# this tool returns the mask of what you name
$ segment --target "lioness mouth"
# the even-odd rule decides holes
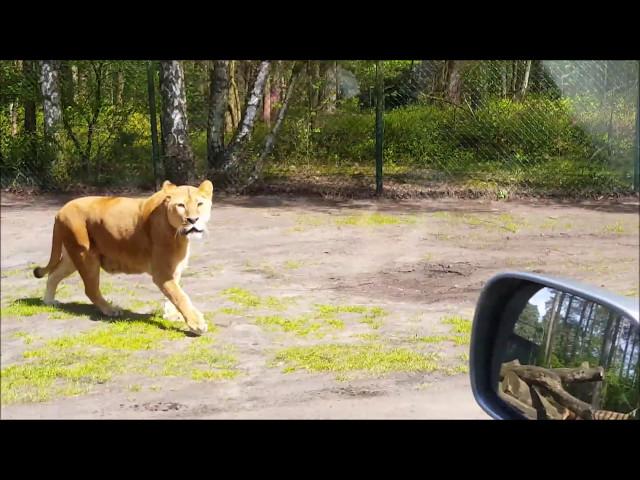
[[[187,230],[188,229],[183,230],[184,235],[188,235],[192,233],[202,233],[203,231],[204,230],[199,230],[197,227],[193,226],[191,228]]]

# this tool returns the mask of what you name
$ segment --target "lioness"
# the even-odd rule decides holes
[[[148,273],[169,301],[165,302],[165,317],[182,317],[194,333],[201,334],[207,331],[207,325],[201,313],[194,306],[179,285],[181,274],[187,263],[190,238],[201,238],[209,220],[212,206],[213,184],[206,179],[198,188],[190,186],[177,186],[168,181],[164,182],[162,189],[146,199],[138,199],[118,197],[86,197],[73,200],[64,205],[56,216],[53,230],[51,256],[47,267],[34,269],[34,274],[38,279],[49,273],[44,299],[44,304],[54,304],[56,290],[59,282],[77,270],[82,278],[88,298],[107,316],[117,316],[121,312],[109,304],[102,296],[99,288],[100,268],[110,273]]]

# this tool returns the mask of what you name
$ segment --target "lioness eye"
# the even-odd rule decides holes
[[[178,202],[177,207],[181,208],[185,208],[185,205],[183,203],[179,203]]]
[[[199,207],[203,205],[203,202],[198,202],[197,206]]]

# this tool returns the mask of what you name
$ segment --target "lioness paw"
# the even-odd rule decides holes
[[[207,332],[208,331],[208,327],[206,323],[206,322],[200,325],[195,327],[189,325],[189,329],[194,333],[200,335]]]
[[[200,335],[208,331],[208,326],[202,314],[196,311],[195,314],[195,321],[188,322],[187,324],[190,330],[194,333]]]
[[[111,317],[117,317],[119,316],[123,313],[120,309],[112,307],[107,307],[109,308],[105,308],[101,309],[102,313],[106,316]]]

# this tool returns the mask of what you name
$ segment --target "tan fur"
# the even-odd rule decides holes
[[[73,200],[63,206],[56,216],[53,231],[51,256],[48,265],[34,269],[34,275],[39,278],[49,273],[44,301],[49,304],[55,302],[54,297],[58,283],[77,269],[83,281],[86,295],[105,315],[114,316],[120,313],[102,297],[99,288],[100,268],[110,273],[148,273],[174,308],[164,308],[182,317],[193,332],[200,334],[208,329],[202,315],[192,304],[189,298],[179,285],[180,277],[188,259],[190,237],[201,235],[191,228],[204,231],[210,216],[213,185],[207,180],[198,187],[176,186],[166,181],[160,191],[145,199],[138,199],[119,197],[85,197]]]

